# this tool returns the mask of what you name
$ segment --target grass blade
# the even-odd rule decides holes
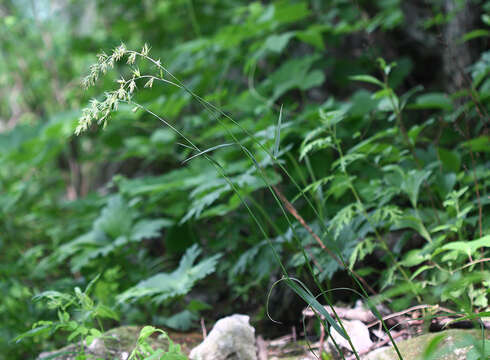
[[[198,153],[183,161],[182,164],[184,164],[189,161],[197,157],[207,153],[215,150],[221,148],[229,146],[235,145],[235,143],[223,143],[225,144],[220,144],[202,151]]]
[[[308,291],[299,286],[288,277],[286,280],[287,285],[297,294],[310,306],[319,314],[342,336],[347,340],[350,339],[346,333],[332,317],[327,311],[324,306],[320,304],[312,294]]]
[[[280,135],[282,120],[282,113],[283,105],[281,105],[279,117],[278,122],[276,129],[275,138],[275,142],[273,154],[274,158],[278,158],[277,157],[279,150],[280,139]]]

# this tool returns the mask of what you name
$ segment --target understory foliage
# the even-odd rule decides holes
[[[253,311],[255,323],[266,323],[266,295],[268,289],[277,319],[287,321],[290,298],[273,301],[283,275],[295,294],[310,303],[320,292],[343,286],[357,291],[341,300],[354,302],[359,294],[397,311],[419,304],[440,305],[474,321],[489,315],[490,199],[489,119],[490,97],[489,1],[454,1],[450,11],[446,1],[425,2],[280,0],[271,2],[228,0],[125,1],[109,4],[102,1],[64,2],[64,7],[54,10],[47,0],[36,10],[10,0],[0,8],[0,73],[0,287],[3,295],[0,301],[0,359],[24,358],[66,342],[66,330],[71,339],[91,340],[109,327],[128,323],[149,324],[183,330],[194,328],[201,316],[212,318],[238,311]],[[449,29],[466,9],[469,2],[478,16],[456,37]],[[443,69],[459,63],[458,54],[447,54],[460,46],[472,49],[471,60],[450,77]],[[145,354],[144,337],[157,330],[149,326],[132,358]],[[336,291],[316,299],[322,304],[337,302]],[[339,326],[328,316],[329,325]]]

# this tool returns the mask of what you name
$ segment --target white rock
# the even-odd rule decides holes
[[[348,320],[343,320],[342,323],[346,331],[349,336],[354,347],[358,353],[363,352],[369,349],[373,344],[370,338],[369,331],[366,325],[362,322],[358,320],[346,321]],[[331,334],[336,343],[342,348],[347,350],[352,351],[351,347],[347,340],[336,331],[335,329],[331,328]],[[328,341],[331,347],[335,349],[335,347],[330,336]]]
[[[249,316],[236,314],[231,316],[220,319],[214,326],[210,333],[203,342],[191,351],[189,358],[193,360],[257,360],[255,341],[255,329],[249,325]]]

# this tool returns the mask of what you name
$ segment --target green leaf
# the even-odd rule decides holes
[[[407,134],[410,140],[411,144],[416,144],[417,140],[417,138],[420,133],[428,124],[426,123],[421,125],[416,125],[411,128],[408,132],[408,134]]]
[[[327,136],[329,137],[316,139],[302,146],[299,159],[300,161],[306,156],[310,153],[323,149],[328,148],[334,148],[334,145],[330,136]]]
[[[140,241],[146,239],[155,238],[160,236],[160,230],[165,227],[170,227],[175,224],[172,220],[166,219],[145,220],[140,221],[136,223],[131,230],[130,239],[132,241]]]
[[[114,310],[109,307],[102,304],[100,304],[95,308],[94,315],[95,316],[102,318],[112,319],[118,321],[119,321],[119,315]]]
[[[340,335],[346,339],[350,338],[343,329],[339,325],[330,315],[326,310],[316,299],[309,291],[304,289],[303,287],[299,286],[293,281],[289,278],[286,278],[286,282],[288,286],[306,302],[312,309],[323,317]]]
[[[86,287],[84,292],[87,296],[88,295],[90,294],[92,289],[95,284],[99,279],[101,275],[99,272],[93,279],[92,279]]]
[[[364,89],[360,89],[354,93],[351,97],[351,105],[348,110],[350,116],[355,117],[363,117],[367,115],[377,108],[378,100],[372,98],[371,93]]]
[[[429,93],[418,96],[413,104],[406,106],[411,109],[431,109],[452,110],[453,106],[451,101],[446,94],[442,93],[433,93]]]
[[[465,315],[456,319],[454,320],[459,321],[470,320],[487,318],[490,317],[490,311],[482,311],[478,313],[465,314]]]
[[[476,250],[483,248],[490,248],[490,234],[483,237],[472,241],[454,241],[449,243],[442,246],[442,250],[454,250],[465,254],[469,257],[476,253]]]
[[[49,323],[45,322],[45,324],[34,328],[17,336],[14,340],[17,343],[21,341],[25,338],[39,336],[43,335],[48,334],[53,327],[52,323],[50,321]]]
[[[351,185],[356,178],[355,176],[348,176],[339,174],[337,175],[336,175],[329,188],[327,192],[327,195],[332,195],[337,199],[338,199],[343,196],[345,192],[349,189]]]
[[[453,151],[447,150],[441,147],[438,147],[437,149],[440,161],[441,161],[443,168],[444,172],[451,172],[458,173],[460,169],[461,161],[461,157],[457,152]]]
[[[127,204],[121,195],[115,195],[110,197],[105,208],[103,209],[99,218],[94,223],[94,229],[102,230],[107,235],[114,239],[122,235],[129,234],[134,216],[134,212]]]
[[[414,216],[409,215],[405,215],[400,218],[392,228],[392,230],[394,230],[406,228],[410,228],[416,231],[425,239],[430,242],[432,241],[430,234],[427,231],[425,227],[420,219]]]
[[[424,88],[422,85],[418,85],[413,88],[409,90],[400,97],[401,103],[401,109],[403,110],[412,96],[417,93],[424,90]]]
[[[401,190],[407,194],[413,207],[413,208],[417,208],[418,196],[420,187],[425,180],[430,176],[431,172],[430,170],[410,170],[409,172],[404,174],[403,181],[401,186]]]
[[[340,157],[337,161],[333,162],[331,168],[335,170],[336,168],[340,166],[340,168],[344,173],[346,170],[347,166],[356,161],[361,159],[365,159],[367,155],[360,153],[350,153]]]
[[[311,12],[308,7],[308,3],[304,1],[294,2],[287,0],[279,0],[274,2],[274,8],[273,19],[278,22],[283,24],[295,22],[305,18],[309,16]]]
[[[430,259],[430,255],[428,254],[423,254],[421,250],[420,249],[416,249],[408,252],[404,257],[402,262],[401,263],[403,266],[410,267],[418,265],[421,263]]]
[[[280,138],[280,134],[282,119],[282,112],[283,106],[281,105],[278,122],[276,129],[275,138],[275,142],[273,154],[274,157],[277,158],[279,151]]]
[[[426,346],[423,352],[422,358],[425,360],[430,360],[434,358],[437,352],[440,343],[446,338],[446,334],[441,334],[433,337],[429,343]]]
[[[490,31],[483,29],[477,29],[472,31],[471,31],[463,35],[458,41],[460,43],[466,42],[473,39],[483,37],[490,37]]]
[[[419,267],[418,267],[414,273],[410,276],[410,280],[413,280],[419,275],[423,272],[427,270],[433,269],[435,267],[433,266],[428,265],[424,265]]]
[[[160,359],[170,360],[170,357],[166,354],[164,350],[160,349],[156,349],[151,355],[147,357],[145,355],[144,360],[162,360]]]
[[[329,127],[329,128],[334,126],[339,123],[345,119],[345,111],[341,110],[327,111],[322,110],[324,109],[320,109],[319,112],[320,117],[325,126]]]
[[[356,81],[365,82],[377,85],[384,89],[385,85],[385,84],[376,78],[370,75],[353,75],[355,76],[350,76],[349,79]]]
[[[288,32],[278,35],[272,35],[267,38],[262,47],[262,51],[269,51],[277,53],[281,53],[287,45],[292,37],[295,35],[295,32]]]
[[[190,161],[191,160],[202,155],[221,148],[236,145],[235,143],[223,143],[225,144],[220,144],[207,149],[200,152],[183,161],[183,164]]]
[[[451,173],[438,173],[435,179],[436,190],[439,195],[441,199],[445,199],[447,196],[453,189],[457,181],[457,177],[455,173],[449,172]]]
[[[490,136],[486,136],[484,135],[465,142],[464,141],[463,146],[467,147],[473,151],[476,152],[486,152],[486,153],[490,152]]]
[[[377,107],[379,111],[388,112],[394,113],[388,118],[388,121],[393,121],[395,118],[394,114],[399,107],[399,100],[395,93],[391,89],[387,88],[389,89],[384,89],[377,92],[372,95],[373,99],[380,99]]]
[[[310,26],[305,30],[296,32],[296,36],[299,40],[309,44],[321,51],[325,50],[324,40],[323,39],[322,32],[323,32],[329,29],[329,26],[316,24]]]
[[[117,297],[120,303],[137,300],[146,297],[151,297],[158,305],[168,299],[187,294],[198,280],[202,279],[211,273],[215,271],[218,260],[222,254],[217,254],[202,261],[195,265],[193,264],[201,252],[197,244],[189,248],[181,259],[179,266],[176,270],[171,273],[167,273],[161,272],[145,280],[141,281],[135,286],[129,289]]]
[[[164,331],[153,326],[144,326],[141,330],[138,337],[138,343],[144,341],[154,333],[157,332],[159,332],[163,334],[167,334]]]
[[[96,337],[98,337],[102,336],[102,333],[97,329],[93,328],[89,330],[90,334]]]
[[[271,101],[273,101],[277,99],[289,90],[297,88],[303,90],[307,90],[315,86],[321,85],[324,81],[325,76],[322,71],[316,70],[312,71],[311,68],[314,62],[318,60],[321,56],[317,55],[310,55],[299,58],[286,61],[280,68],[273,73],[263,82],[261,86],[267,88],[272,88],[273,92]]]

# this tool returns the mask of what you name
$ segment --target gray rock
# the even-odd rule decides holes
[[[435,337],[443,335],[445,337],[439,344],[434,354],[431,358],[435,360],[455,360],[478,359],[481,354],[478,354],[473,342],[481,341],[481,331],[471,330],[452,329],[437,333],[429,333],[403,341],[397,342],[397,346],[403,358],[407,360],[414,360],[423,358],[423,354],[427,347]],[[363,357],[362,360],[398,360],[399,358],[393,347],[383,347],[375,350]],[[490,355],[490,349],[486,346],[487,356]],[[486,332],[487,339],[490,338],[490,333]]]
[[[55,360],[75,360],[79,354],[83,353],[90,359],[126,360],[135,346],[141,327],[133,326],[122,326],[108,331],[101,338],[95,339],[88,347],[85,343],[83,348],[80,343],[70,344],[61,349],[54,351],[41,353],[37,359],[40,360],[46,359]],[[160,348],[166,350],[168,349],[168,341],[165,339],[151,337],[147,340],[153,348]]]
[[[236,314],[231,316],[220,319],[214,326],[210,333],[203,342],[191,351],[189,358],[193,360],[257,360],[255,341],[255,329],[249,325],[249,316]]]

